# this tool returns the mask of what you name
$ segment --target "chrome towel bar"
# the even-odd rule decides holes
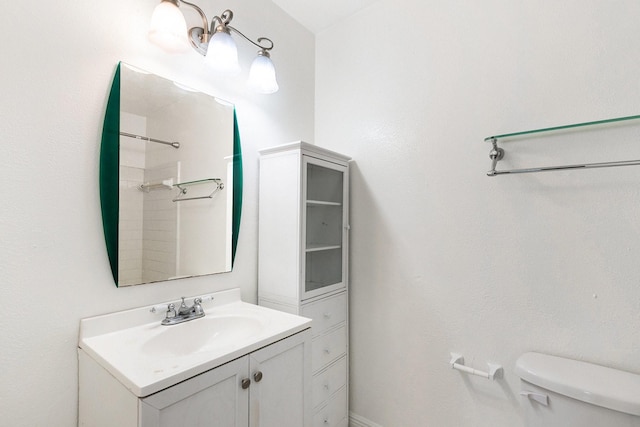
[[[497,162],[504,157],[504,149],[497,147],[497,140],[492,140],[493,148],[489,156],[492,161],[492,166],[491,170],[487,172],[487,176],[493,176],[507,174],[516,174],[531,173],[553,171],[573,169],[585,169],[600,168],[624,166],[633,166],[640,165],[640,160],[617,161],[567,165],[544,167],[538,167],[517,169],[505,170],[496,170]]]

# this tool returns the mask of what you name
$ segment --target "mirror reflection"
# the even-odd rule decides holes
[[[234,190],[234,162],[237,180],[240,161],[233,105],[206,94],[125,64],[121,63],[114,84],[109,102],[110,107],[117,91],[119,100],[117,135],[114,127],[105,122],[103,146],[112,140],[118,147],[117,177],[117,195],[101,194],[105,214],[105,198],[117,197],[117,239],[110,235],[105,221],[105,236],[116,246],[110,250],[112,269],[118,287],[230,271],[232,266],[234,214],[239,215],[239,206],[234,205],[234,193],[238,200],[238,192]],[[103,147],[101,155],[101,168],[105,167],[104,157],[107,150]]]

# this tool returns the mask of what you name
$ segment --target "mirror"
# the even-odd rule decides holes
[[[234,106],[227,102],[121,62],[117,68],[109,96],[103,130],[100,161],[100,186],[104,231],[112,273],[117,286],[126,286],[231,271],[233,263],[239,229],[242,195],[242,169],[240,143]]]

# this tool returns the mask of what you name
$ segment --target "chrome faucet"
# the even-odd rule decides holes
[[[202,317],[206,314],[201,306],[202,298],[195,298],[192,306],[186,306],[184,299],[186,298],[182,297],[182,302],[180,306],[177,310],[174,304],[172,303],[167,306],[167,310],[165,318],[161,323],[163,325],[173,325],[185,322]]]

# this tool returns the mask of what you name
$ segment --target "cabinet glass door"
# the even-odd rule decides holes
[[[303,269],[304,287],[304,299],[345,287],[346,267],[344,260],[346,252],[347,237],[345,230],[348,213],[345,204],[345,196],[347,192],[347,183],[346,167],[329,162],[305,156],[304,161],[304,176],[303,199],[305,204],[303,228],[305,247],[305,253]]]

